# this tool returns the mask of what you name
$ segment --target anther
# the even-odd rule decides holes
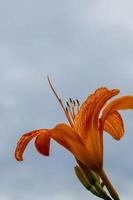
[[[74,106],[76,106],[76,104],[74,100],[73,101]]]
[[[66,110],[68,113],[68,108],[66,106]]]
[[[66,102],[68,107],[70,107],[69,103],[67,102],[69,101]]]
[[[79,107],[80,105],[79,100],[77,98],[76,101],[78,105]]]
[[[72,99],[70,97],[69,99],[72,104]]]

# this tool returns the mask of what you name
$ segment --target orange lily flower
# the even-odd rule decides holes
[[[104,87],[98,89],[86,99],[84,103],[80,106],[78,100],[74,101],[70,100],[67,104],[67,107],[65,108],[61,100],[55,91],[48,77],[48,79],[50,86],[63,109],[66,116],[68,120],[70,125],[64,124],[66,123],[61,123],[50,129],[46,129],[34,130],[30,132],[23,135],[20,139],[17,145],[15,153],[15,158],[19,161],[23,160],[23,153],[28,143],[35,137],[35,146],[38,151],[45,156],[49,156],[50,142],[51,138],[60,144],[72,153],[76,159],[82,163],[88,168],[96,172],[104,179],[106,175],[100,174],[103,168],[103,131],[105,131],[111,135],[114,139],[119,140],[124,134],[124,127],[122,118],[118,111],[124,109],[133,109],[133,96],[124,96],[116,99],[110,102],[105,106],[108,100],[119,93],[119,90],[116,89],[110,90]],[[110,188],[107,189],[111,190]]]

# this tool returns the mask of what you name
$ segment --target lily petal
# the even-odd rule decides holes
[[[85,165],[92,168],[97,168],[90,163],[92,163],[92,159],[90,158],[88,158],[88,150],[84,143],[83,139],[78,135],[76,131],[69,126],[65,124],[58,124],[55,128],[47,130],[45,129],[35,130],[25,134],[21,137],[18,143],[16,148],[15,155],[16,159],[19,161],[23,160],[23,154],[26,147],[31,140],[32,139],[35,137],[36,137],[35,144],[36,147],[39,152],[44,155],[49,155],[50,141],[51,137],[53,139],[68,150],[79,160]]]
[[[48,156],[49,156],[50,144],[50,142],[52,134],[51,130],[44,130],[42,131],[41,131],[39,135],[36,137],[35,144],[36,148],[39,152],[40,153],[43,155]]]
[[[84,164],[89,167],[94,168],[96,168],[97,167],[93,165],[92,159],[88,154],[88,149],[85,144],[83,138],[79,136],[79,135],[74,129],[67,125],[62,123],[62,124],[57,125],[52,131],[52,138],[67,149],[68,150],[79,160]]]
[[[91,125],[92,122],[95,123],[96,129],[98,129],[98,116],[102,108],[106,102],[108,100],[112,97],[119,93],[119,90],[113,89],[115,90],[111,90],[111,91],[104,87],[97,89],[94,94],[91,94],[82,105],[77,115],[76,115],[74,120],[76,132],[77,130],[80,135],[84,135],[86,134],[88,129]]]
[[[105,121],[111,113],[112,113],[117,110],[133,109],[133,96],[124,96],[119,98],[118,98],[112,101],[107,105],[103,111],[102,117],[101,117],[103,125],[104,125]]]
[[[75,128],[76,130],[79,134],[80,135],[84,136],[86,142],[90,150],[90,152],[89,157],[90,157],[94,158],[93,163],[94,164],[95,163],[99,169],[99,171],[102,166],[103,158],[103,140],[102,133],[103,129],[99,128],[99,115],[101,110],[107,101],[112,97],[119,93],[119,90],[113,89],[115,90],[111,90],[111,91],[106,88],[100,88],[96,90],[94,94],[90,95],[81,107],[79,112],[76,116],[74,121],[75,123]]]
[[[15,157],[18,161],[22,161],[23,159],[23,154],[26,147],[31,140],[35,137],[43,133],[43,134],[47,132],[49,130],[41,129],[39,130],[35,130],[27,133],[22,136],[18,142],[17,145],[15,152]]]
[[[116,111],[115,111],[109,115],[106,119],[104,125],[104,130],[110,134],[114,139],[119,140],[124,134],[124,126],[123,121],[120,114]]]

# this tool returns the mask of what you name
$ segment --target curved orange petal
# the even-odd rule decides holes
[[[89,168],[95,171],[99,171],[101,169],[102,165],[102,159],[100,160],[99,161],[92,150],[93,148],[93,141],[88,143],[85,138],[81,137],[76,131],[69,126],[65,124],[60,124],[55,127],[55,128],[48,130],[44,129],[32,131],[28,133],[23,135],[20,139],[17,145],[16,152],[15,150],[15,155],[16,159],[20,161],[21,160],[23,159],[23,153],[27,145],[33,137],[36,137],[35,144],[36,147],[39,152],[44,155],[49,155],[49,151],[50,141],[51,137],[53,139],[64,147],[72,153],[76,158],[77,159]]]
[[[118,98],[112,101],[107,105],[103,111],[102,118],[101,117],[103,125],[104,125],[105,121],[110,114],[117,110],[129,109],[133,109],[133,96],[125,96]]]
[[[84,163],[85,162],[86,164],[86,160],[88,160],[87,150],[83,140],[77,133],[76,131],[69,126],[65,124],[61,123],[63,124],[58,124],[52,131],[52,138],[67,149],[68,150],[78,159],[82,162]]]
[[[98,128],[98,116],[102,108],[106,102],[108,100],[112,97],[119,93],[119,90],[113,89],[115,90],[111,90],[111,91],[104,87],[103,87],[96,90],[95,93],[91,94],[82,105],[77,115],[76,115],[74,120],[76,132],[77,130],[79,134],[82,135],[86,136],[88,128],[91,126],[92,122],[95,123],[97,130]]]
[[[39,153],[43,154],[41,155],[49,156],[50,142],[52,134],[51,130],[46,130],[45,132],[45,130],[41,132],[40,133],[36,138],[35,142],[35,146]]]
[[[55,128],[48,130],[45,129],[35,130],[25,134],[21,137],[18,143],[16,148],[15,155],[16,159],[19,161],[23,160],[23,154],[26,147],[31,140],[32,139],[35,137],[36,137],[35,144],[36,147],[39,152],[44,155],[49,155],[50,140],[51,138],[53,139],[68,150],[79,160],[87,166],[92,168],[96,168],[95,164],[93,160],[95,158],[89,158],[88,155],[88,149],[85,144],[83,139],[78,135],[76,131],[69,126],[65,124],[60,124],[55,127]]]
[[[91,147],[87,146],[85,141],[84,138],[80,137],[80,135],[73,129],[69,126],[65,124],[59,124],[53,129],[52,130],[52,138],[67,149],[68,150],[79,160],[85,165],[90,168],[94,170],[94,171],[98,171],[99,170],[99,166],[96,161],[95,163],[96,158],[92,156],[89,155],[91,155],[90,148]]]
[[[114,139],[119,140],[124,134],[124,126],[123,121],[120,114],[116,111],[115,111],[109,115],[108,116],[105,121],[104,126],[104,130],[110,134]]]
[[[90,95],[81,107],[79,112],[76,116],[74,121],[75,123],[75,128],[76,130],[81,136],[86,138],[86,143],[87,143],[90,150],[90,156],[94,158],[95,158],[95,164],[99,165],[99,169],[101,165],[102,167],[103,153],[103,141],[102,132],[103,130],[99,128],[99,115],[101,110],[105,104],[110,98],[119,93],[119,90],[113,89],[115,90],[109,90],[106,88],[100,88],[96,90],[94,94]]]
[[[22,161],[23,159],[23,154],[25,149],[28,144],[32,139],[33,138],[41,134],[43,134],[43,136],[45,132],[45,134],[49,131],[48,130],[42,129],[38,130],[34,130],[23,135],[18,142],[17,145],[15,152],[15,157],[18,161]],[[47,146],[48,146],[48,144],[44,145]],[[47,144],[47,141],[46,142]]]

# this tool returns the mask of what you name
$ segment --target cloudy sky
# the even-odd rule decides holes
[[[133,94],[133,5],[132,1],[128,0],[114,0],[110,1],[104,0],[37,0],[25,0],[21,1],[15,0],[0,0],[0,73],[1,71],[0,86],[1,95],[0,102],[0,128],[1,132],[0,149],[0,199],[3,200],[76,200],[94,200],[99,198],[94,197],[83,188],[77,180],[73,169],[75,165],[74,158],[69,153],[54,142],[52,142],[51,149],[51,156],[47,158],[43,157],[35,150],[33,141],[30,143],[24,155],[24,161],[20,163],[14,159],[14,151],[18,138],[25,132],[35,129],[52,127],[57,123],[66,121],[65,117],[55,98],[51,92],[47,82],[46,76],[49,74],[58,92],[65,102],[69,97],[76,98],[83,102],[86,97],[98,87],[102,86],[106,86],[110,88],[119,88],[121,91],[121,95],[129,94]],[[132,171],[133,165],[132,150],[133,136],[132,132],[133,126],[133,111],[126,111],[121,113],[124,118],[126,133],[122,140],[119,142],[114,141],[111,137],[105,135],[104,156],[104,163],[106,170],[114,185],[118,190],[122,200],[126,199],[131,200],[133,195],[132,187],[133,183],[133,175]]]

